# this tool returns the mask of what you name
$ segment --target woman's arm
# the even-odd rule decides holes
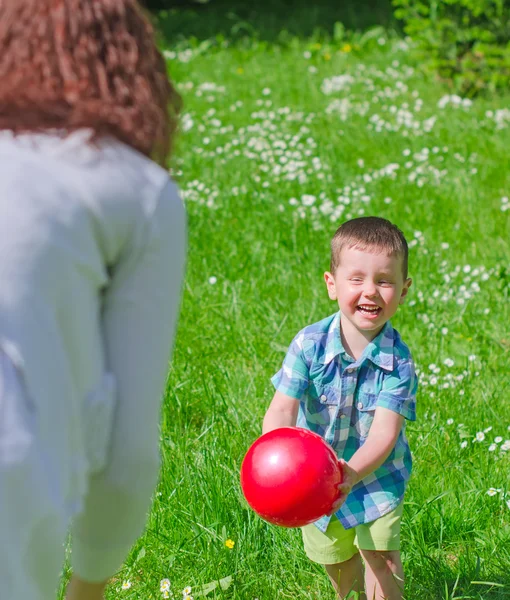
[[[132,249],[126,252],[114,271],[104,300],[102,323],[107,367],[116,379],[117,401],[107,464],[104,470],[91,477],[83,511],[75,519],[72,531],[72,560],[75,573],[87,582],[100,582],[114,574],[124,559],[132,544],[143,531],[152,496],[159,474],[159,429],[161,400],[176,328],[185,260],[186,234],[185,213],[174,184],[169,182],[161,194],[150,223],[145,247]]]

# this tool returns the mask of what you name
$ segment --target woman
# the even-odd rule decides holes
[[[154,43],[152,28],[134,0],[0,0],[0,532],[0,599],[52,600],[56,593],[67,531],[70,526],[73,575],[68,588],[68,600],[100,600],[108,578],[119,568],[134,541],[142,532],[159,471],[158,432],[160,402],[176,325],[185,254],[185,214],[175,186],[163,166],[173,139],[180,99],[167,78],[165,64]]]

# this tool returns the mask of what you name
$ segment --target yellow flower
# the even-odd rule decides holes
[[[322,44],[320,43],[315,43],[312,47],[313,49],[318,50],[322,47]]]
[[[328,61],[331,59],[331,54],[327,53],[324,54],[324,58],[327,62]]]
[[[244,69],[242,67],[238,67],[236,72],[240,75],[244,74]]]
[[[225,543],[225,546],[230,549],[233,549],[235,544],[235,542],[233,540],[229,539],[227,539]]]
[[[168,599],[169,597],[170,599],[170,592],[166,589],[162,591],[162,598]]]
[[[352,46],[349,44],[347,43],[342,46],[341,51],[347,53],[352,51]]]

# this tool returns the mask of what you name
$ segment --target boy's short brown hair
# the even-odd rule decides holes
[[[345,247],[366,250],[377,249],[385,252],[389,255],[401,256],[404,281],[407,279],[408,269],[408,245],[404,235],[400,229],[385,218],[371,216],[355,218],[342,224],[335,233],[331,242],[331,254],[330,271],[334,275],[340,263],[341,250]]]

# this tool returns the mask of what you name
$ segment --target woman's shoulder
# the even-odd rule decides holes
[[[81,129],[70,133],[51,131],[40,133],[30,133],[15,135],[8,131],[0,131],[0,162],[6,170],[20,165],[25,172],[31,171],[36,179],[45,179],[47,186],[57,185],[69,188],[70,195],[78,198],[77,187],[92,204],[115,204],[119,202],[126,208],[131,203],[146,212],[151,213],[163,190],[172,185],[169,172],[145,155],[115,138],[105,137],[94,139],[93,132],[87,129]]]

